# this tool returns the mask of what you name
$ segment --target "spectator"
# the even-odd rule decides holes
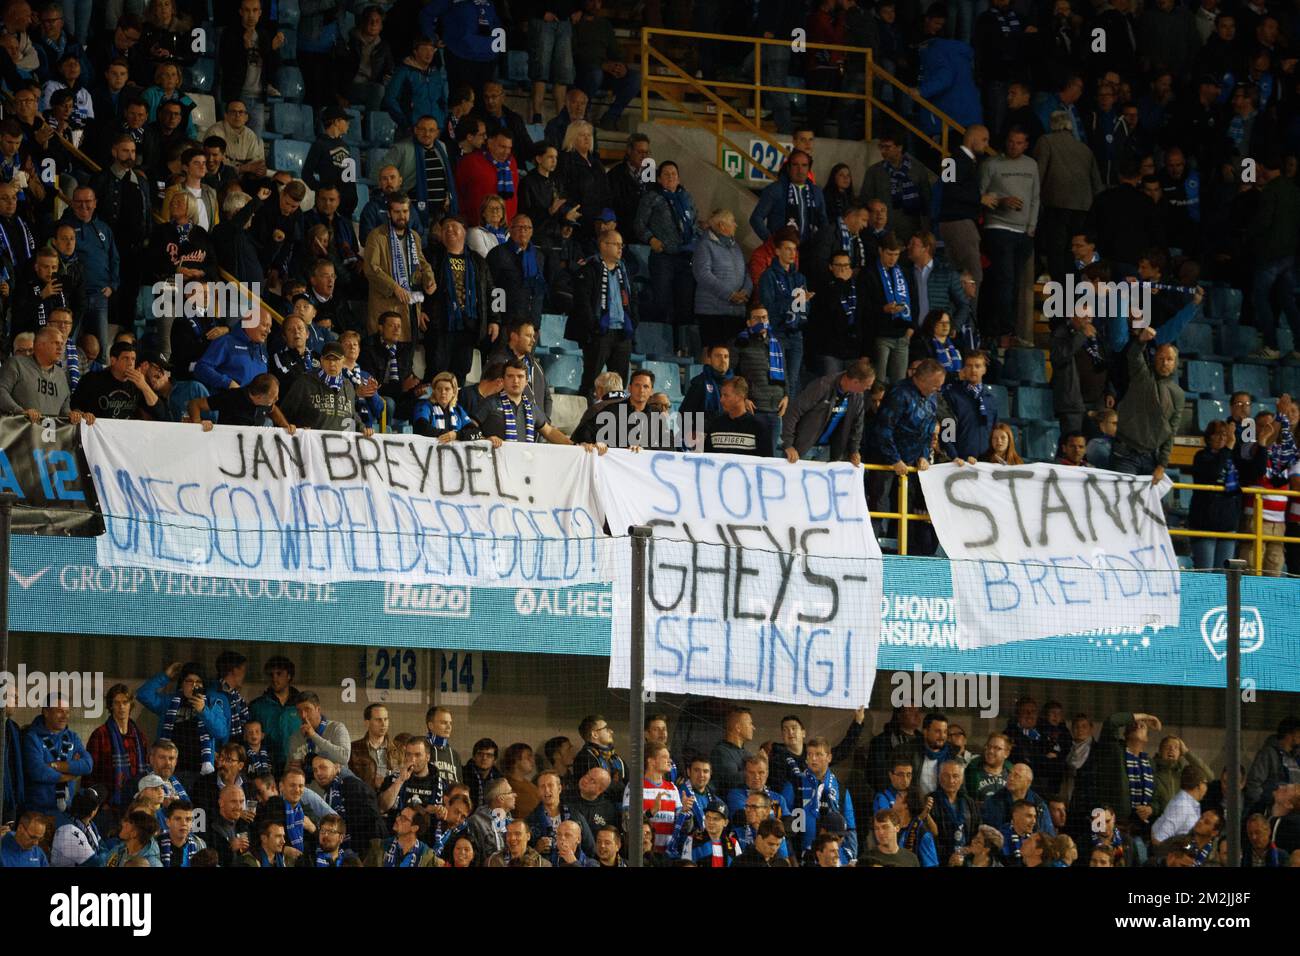
[[[789,392],[798,394],[803,356],[803,329],[808,325],[808,310],[815,293],[809,292],[807,281],[795,264],[798,248],[792,230],[775,238],[776,258],[762,275],[757,287],[758,298],[769,316],[775,317],[770,333],[779,342],[784,361],[783,373],[788,383]]]
[[[80,785],[80,778],[89,775],[93,769],[91,758],[78,735],[68,727],[69,707],[65,701],[52,698],[26,730],[23,740],[23,770],[26,787],[26,807],[47,814],[68,809]]]
[[[520,177],[518,166],[512,152],[512,136],[504,129],[499,129],[487,138],[485,150],[467,155],[456,165],[455,178],[459,207],[464,213],[469,226],[481,225],[481,212],[485,199],[493,194],[499,196],[505,205],[505,219],[500,225],[501,229],[517,212]]]
[[[579,779],[594,767],[609,773],[610,781],[606,788],[610,800],[617,802],[621,800],[626,777],[626,768],[623,760],[614,747],[614,732],[602,715],[594,714],[584,718],[578,729],[584,744],[575,758],[572,770],[572,777]]]
[[[1155,820],[1151,829],[1151,836],[1156,843],[1160,843],[1177,834],[1194,830],[1201,817],[1200,801],[1204,797],[1207,787],[1207,778],[1201,769],[1192,765],[1182,767],[1179,781],[1180,789]]]
[[[734,213],[726,209],[716,209],[711,215],[691,257],[694,299],[693,310],[706,351],[710,346],[730,342],[744,327],[745,304],[752,295],[754,284],[746,272],[744,253],[735,237],[737,226]]]
[[[373,427],[357,422],[357,394],[351,379],[343,374],[344,348],[339,342],[328,342],[321,351],[320,366],[315,372],[298,374],[288,388],[280,404],[280,408],[287,421],[298,427],[332,431],[358,431],[368,436],[373,432]]]
[[[1230,422],[1211,421],[1204,431],[1205,446],[1196,455],[1193,461],[1193,482],[1202,485],[1218,485],[1224,488],[1223,492],[1194,491],[1192,496],[1188,517],[1188,527],[1197,530],[1232,532],[1238,529],[1242,507],[1241,483],[1234,460],[1235,432]],[[1198,569],[1220,569],[1235,552],[1237,543],[1229,539],[1193,538],[1191,544],[1194,566]]]
[[[393,837],[386,840],[375,839],[371,841],[365,863],[367,867],[384,868],[433,867],[444,865],[433,850],[420,838],[426,827],[425,818],[421,817],[414,807],[409,806],[402,809],[395,818],[392,827]]]
[[[326,802],[334,813],[340,817],[344,827],[339,844],[351,850],[356,847],[368,847],[372,839],[378,837],[381,832],[375,789],[344,769],[343,765],[322,753],[308,754],[306,762],[314,776],[309,788]],[[317,837],[322,846],[326,841],[321,839],[326,827],[327,816],[318,821]]]
[[[1282,313],[1288,318],[1293,336],[1300,335],[1300,310],[1296,307],[1294,267],[1298,233],[1300,233],[1300,193],[1293,180],[1281,175],[1278,157],[1266,154],[1259,159],[1259,177],[1262,184],[1254,215],[1248,229],[1247,240],[1251,246],[1253,269],[1251,284],[1251,299],[1254,311],[1254,323],[1263,335],[1263,343],[1250,357],[1274,360],[1279,358],[1276,314],[1272,302],[1280,301]],[[1300,358],[1300,352],[1293,350],[1289,358]]]
[[[534,224],[530,216],[520,213],[510,223],[509,240],[499,245],[487,254],[487,264],[497,287],[505,291],[505,317],[515,326],[531,328],[534,338],[547,302],[549,284],[554,280],[555,265],[545,250],[534,244]]]
[[[469,819],[466,834],[473,846],[476,859],[486,860],[504,848],[504,837],[515,806],[516,795],[509,781],[502,777],[489,783],[484,790],[484,799]]]
[[[492,309],[492,278],[486,262],[479,254],[466,248],[466,224],[459,216],[449,216],[441,222],[442,248],[428,265],[430,276],[426,290],[429,294],[425,332],[425,351],[430,369],[451,371],[459,381],[469,377],[474,347],[480,343],[497,342],[502,324]],[[399,210],[401,206],[390,206],[390,216]]]
[[[1014,829],[1021,823],[1014,818],[1018,806],[1022,806],[1029,811],[1030,821],[1019,829],[1022,836],[1028,832],[1043,832],[1054,836],[1056,831],[1047,802],[1031,787],[1035,776],[1029,765],[1024,763],[1016,763],[1011,768],[1003,788],[984,800],[980,810],[983,821],[995,827],[1005,828],[1009,823]],[[1010,844],[1016,842],[1008,837]],[[1008,835],[1004,828],[1004,836]]]
[[[534,403],[527,394],[527,369],[522,361],[515,359],[505,363],[504,389],[478,410],[482,413],[480,423],[484,436],[504,441],[534,443],[544,440],[556,444],[575,444],[550,422],[541,406]]]
[[[1127,364],[1130,376],[1129,390],[1119,405],[1120,425],[1112,450],[1112,470],[1129,474],[1151,474],[1153,484],[1162,478],[1171,452],[1173,437],[1177,432],[1185,397],[1175,378],[1178,361],[1178,347],[1169,342],[1156,349],[1154,364],[1148,365],[1145,355],[1145,344],[1156,337],[1156,329],[1148,327],[1137,333],[1128,347]]]
[[[834,815],[842,816],[846,827],[845,846],[851,859],[858,856],[856,825],[852,797],[842,786],[836,775],[830,770],[831,748],[827,738],[811,737],[805,743],[806,768],[797,778],[787,782],[782,791],[782,800],[792,813],[802,810],[803,828],[802,845],[793,848],[801,852],[812,848],[812,843],[818,831],[818,819]]]
[[[46,417],[67,417],[75,424],[80,424],[82,411],[71,409],[71,394],[66,373],[59,363],[65,352],[65,341],[62,333],[53,326],[47,326],[36,332],[32,355],[15,354],[9,358],[0,371],[0,412],[13,415],[26,415],[34,424]],[[93,422],[93,413],[86,420]]]
[[[390,45],[382,36],[384,25],[384,11],[378,6],[370,5],[360,11],[357,24],[350,32],[347,38],[348,57],[343,76],[351,78],[345,88],[347,100],[363,105],[366,116],[380,109],[387,85],[395,72],[393,51]]]
[[[919,161],[905,151],[901,136],[888,132],[879,136],[878,145],[883,159],[867,170],[860,198],[863,205],[872,200],[884,202],[889,206],[892,230],[898,239],[906,245],[916,233],[928,231],[930,226],[931,192],[931,175]]]
[[[141,809],[127,811],[122,819],[119,831],[120,842],[110,853],[105,863],[106,867],[112,868],[132,865],[154,867],[161,867],[157,845],[153,838],[160,828],[158,822],[153,814]],[[283,836],[281,827],[281,841]]]
[[[1018,313],[1017,301],[1027,259],[1032,257],[1034,235],[1039,216],[1040,186],[1038,165],[1024,154],[1028,147],[1028,136],[1024,130],[1013,128],[1007,135],[1005,154],[988,159],[980,169],[980,191],[989,211],[985,216],[985,244],[990,256],[990,272],[987,278],[991,284],[991,294],[981,298],[986,308],[980,327],[987,338],[1007,338],[1013,330],[1013,322]],[[1016,329],[1019,339],[1029,342],[1031,330],[1017,324]]]
[[[573,310],[566,326],[566,337],[581,344],[584,351],[584,367],[580,392],[585,395],[591,391],[596,375],[605,367],[627,381],[633,337],[638,320],[636,300],[626,266],[622,258],[624,243],[620,233],[612,231],[603,234],[599,241],[599,255],[583,265],[578,277]]]
[[[612,207],[618,220],[624,223],[633,223],[636,219],[639,206],[654,176],[654,163],[650,156],[650,140],[644,133],[632,133],[627,139],[624,161],[611,168],[607,173],[612,197]]]
[[[411,342],[415,329],[424,330],[429,324],[430,305],[426,304],[426,297],[432,297],[438,286],[433,269],[425,258],[414,229],[410,228],[411,216],[410,202],[405,196],[389,195],[388,200],[388,225],[383,232],[378,227],[367,237],[364,251],[365,275],[369,285],[368,312],[372,329],[377,327],[377,317],[388,311],[396,312],[402,319],[400,342]],[[418,316],[418,320],[412,318],[413,309]]]
[[[281,769],[287,760],[293,736],[300,731],[301,723],[295,704],[300,692],[292,683],[295,675],[295,668],[292,662],[283,656],[276,655],[268,659],[264,665],[264,673],[270,683],[265,692],[250,704],[250,720],[258,723],[265,737],[274,766]],[[255,743],[245,726],[245,741],[249,746],[250,772],[253,772]]]
[[[825,198],[820,189],[809,180],[812,162],[811,156],[802,150],[793,150],[776,181],[767,186],[760,192],[758,202],[749,220],[751,228],[760,240],[766,240],[784,226],[792,226],[797,230],[796,247],[814,237],[819,230],[828,226]]]
[[[1300,782],[1300,718],[1289,716],[1280,721],[1276,732],[1267,738],[1253,759],[1245,779],[1245,805],[1247,809],[1264,807],[1273,799],[1273,791],[1279,787]]]
[[[434,66],[436,47],[431,33],[414,38],[411,55],[403,60],[394,71],[386,86],[382,105],[397,125],[399,133],[412,131],[419,118],[430,115],[438,124],[445,123],[448,113],[448,73],[440,66]]]
[[[272,84],[280,63],[280,50],[285,40],[284,34],[269,23],[261,24],[262,8],[261,0],[241,0],[238,10],[239,28],[227,27],[222,34],[218,56],[221,85],[221,98],[227,105],[227,122],[234,103],[253,104],[258,110],[266,96],[280,96]],[[147,29],[142,46],[148,47],[151,37]],[[191,46],[187,37],[182,41],[186,52]],[[260,122],[254,125],[260,129]]]
[[[836,250],[831,256],[827,268],[829,282],[823,282],[822,294],[814,305],[813,316],[808,338],[808,365],[825,375],[839,373],[868,351],[867,304],[863,290],[865,281],[855,273],[850,253]]]
[[[923,23],[923,39],[919,48],[919,74],[915,93],[934,104],[941,112],[969,131],[972,125],[983,122],[978,92],[974,78],[974,51],[967,42],[939,37],[947,18],[946,6],[939,1],[926,8]],[[925,112],[921,122],[922,130],[933,136],[939,135],[940,123],[936,114]]]
[[[124,809],[131,795],[128,786],[129,781],[141,773],[146,765],[148,748],[145,736],[130,715],[136,698],[125,684],[115,684],[109,688],[105,695],[109,710],[109,718],[93,731],[87,740],[87,753],[91,757],[92,769],[86,782],[101,794],[100,800],[117,813]]]
[[[615,98],[600,120],[600,129],[615,130],[623,111],[640,90],[640,72],[623,61],[621,49],[610,20],[600,15],[603,7],[602,0],[583,0],[581,18],[573,22],[573,52],[577,82],[589,98],[604,90],[611,90]]]
[[[485,258],[494,249],[509,242],[509,222],[506,217],[505,203],[499,195],[489,194],[483,198],[479,210],[479,224],[469,229],[467,235],[467,244],[472,251]]]
[[[491,4],[469,4],[439,0],[424,6],[419,15],[419,29],[424,37],[440,36],[447,43],[442,49],[450,84],[453,88],[465,85],[478,92],[492,77],[499,51],[495,45],[496,32],[501,26],[496,10]]]
[[[694,321],[693,305],[695,296],[692,259],[700,234],[694,200],[681,183],[678,165],[669,159],[658,166],[657,185],[646,189],[639,202],[634,229],[636,236],[651,247],[650,270],[651,299],[659,305],[657,312],[659,320],[676,327],[678,354],[693,354],[698,351],[699,328]]]
[[[953,427],[951,440],[945,438],[941,429],[940,443],[948,457],[971,460],[990,447],[994,431],[998,425],[998,416],[991,388],[982,382],[988,365],[987,353],[980,350],[963,351],[957,380],[945,385],[942,392],[942,411],[950,414]]]
[[[1268,819],[1262,814],[1255,813],[1249,816],[1246,821],[1246,844],[1243,848],[1242,867],[1280,867],[1286,865],[1286,857],[1283,851],[1272,842]]]
[[[907,351],[908,365],[925,358],[933,358],[943,367],[947,376],[953,380],[962,370],[962,352],[955,339],[953,322],[949,314],[939,310],[931,310],[921,323],[919,333],[910,337]]]
[[[430,761],[430,747],[425,737],[410,737],[403,747],[403,761],[400,767],[393,768],[378,794],[377,806],[380,813],[389,813],[395,809],[399,815],[403,809],[412,808],[424,820],[431,814],[437,815],[445,790],[441,777]]]
[[[892,809],[883,809],[876,812],[873,819],[873,833],[876,844],[874,848],[862,854],[860,865],[887,867],[917,867],[921,865],[915,854],[911,851],[901,847],[898,842],[900,826],[897,812]]]
[[[575,119],[568,124],[564,134],[558,168],[562,195],[580,210],[584,235],[589,237],[595,234],[595,221],[600,212],[611,205],[613,197],[607,175],[596,151],[593,128],[589,122]]]
[[[521,866],[528,867],[551,867],[551,862],[529,847],[530,831],[528,823],[523,819],[514,819],[507,824],[504,837],[504,847],[487,858],[486,866],[491,867]]]
[[[627,397],[608,399],[593,407],[583,418],[573,432],[573,440],[581,444],[599,442],[611,447],[661,449],[674,448],[676,443],[656,421],[651,407],[654,384],[654,373],[647,369],[639,369],[631,374]]]
[[[439,119],[425,113],[415,120],[412,138],[395,143],[384,157],[385,168],[380,170],[380,184],[385,193],[400,192],[408,183],[417,232],[423,233],[427,225],[448,214],[457,214],[460,207],[455,186],[453,167],[445,146],[439,137]],[[362,215],[360,234],[364,241],[375,226],[383,224],[384,217],[376,217],[376,209]],[[397,181],[384,183],[384,174],[389,164],[397,170]]]
[[[767,454],[771,439],[768,428],[759,422],[755,415],[747,410],[749,388],[747,380],[740,375],[724,380],[719,388],[720,398],[720,412],[706,419],[703,436],[703,452],[708,453],[722,453],[757,456]],[[726,346],[717,346],[710,354],[726,353]]]
[[[594,838],[584,815],[577,813],[561,801],[562,779],[558,772],[547,770],[538,775],[536,785],[540,800],[526,820],[532,837],[531,846],[543,857],[549,859],[552,865],[559,865],[556,852],[559,828],[566,822],[571,822],[579,828],[579,845],[583,854],[595,856],[596,848]]]
[[[936,309],[948,312],[953,324],[953,335],[961,349],[975,349],[977,342],[972,309],[975,289],[974,281],[968,273],[957,274],[946,258],[936,257],[936,241],[931,233],[923,231],[912,236],[907,245],[907,256],[911,269],[904,269],[908,282],[908,297],[916,306],[915,313],[924,316]]]
[[[744,748],[745,743],[754,739],[754,724],[751,710],[746,707],[733,707],[727,712],[724,737],[715,744],[710,755],[710,761],[717,790],[724,794],[744,783],[744,759],[750,755]]]
[[[806,248],[805,268],[818,277],[818,287],[825,285],[826,277],[819,274],[828,270],[832,257],[841,253],[848,254],[853,275],[856,279],[871,257],[868,252],[865,236],[870,214],[867,205],[859,205],[855,200],[847,207],[830,215],[828,228],[821,230]]]
[[[816,380],[800,393],[783,418],[782,442],[787,460],[793,463],[804,457],[808,460],[847,461],[856,467],[861,463],[860,447],[865,413],[865,400],[859,397],[874,384],[875,374],[868,359],[860,358],[841,373],[827,375]]]

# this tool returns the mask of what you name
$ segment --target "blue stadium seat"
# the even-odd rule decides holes
[[[685,380],[688,387],[693,380],[702,373],[705,366],[699,363],[691,362],[686,368],[686,376]]]
[[[366,150],[364,154],[365,168],[364,173],[367,181],[377,183],[378,172],[384,165],[383,161],[388,151],[386,148],[373,147]]]
[[[1274,393],[1279,394],[1289,394],[1300,400],[1300,365],[1286,365],[1277,367]]]
[[[369,186],[364,182],[359,181],[356,183],[357,197],[357,204],[352,215],[353,220],[358,222],[362,211],[369,200]],[[363,242],[365,237],[362,237]]]
[[[1209,296],[1207,313],[1215,319],[1234,324],[1240,321],[1243,295],[1241,290],[1224,286],[1212,288]]]
[[[1255,328],[1236,324],[1227,324],[1221,329],[1223,355],[1234,357],[1242,357],[1247,355],[1259,346],[1259,333]]]
[[[507,51],[507,79],[512,82],[521,83],[528,81],[529,60],[528,52],[521,50]]]
[[[631,223],[618,223],[619,228],[625,237],[624,259],[629,273],[633,278],[649,276],[649,258],[651,250],[649,246],[627,242],[626,238],[631,232]],[[598,214],[601,210],[594,210],[592,215]]]
[[[1256,417],[1264,412],[1274,412],[1276,409],[1276,398],[1268,396],[1255,396],[1254,401],[1252,403],[1250,413],[1252,417]]]
[[[1057,457],[1060,434],[1059,424],[1054,423],[1027,423],[1023,429],[1025,444],[1021,453],[1027,461],[1055,461]]]
[[[548,384],[561,394],[579,394],[582,379],[583,363],[580,356],[561,354],[541,358]]]
[[[1203,432],[1210,422],[1216,420],[1223,420],[1228,417],[1229,411],[1226,402],[1218,399],[1208,399],[1202,398],[1195,401],[1195,421],[1198,432]]]
[[[280,31],[284,37],[284,42],[279,51],[282,61],[291,63],[296,61],[296,51],[297,31],[282,26]]]
[[[1185,366],[1187,390],[1191,393],[1213,397],[1220,396],[1225,392],[1223,366],[1217,362],[1195,361],[1188,361]]]
[[[285,137],[296,139],[307,139],[312,132],[308,129],[304,129],[300,112],[297,104],[285,102],[277,102],[271,105],[271,129]]]
[[[285,99],[297,101],[302,98],[304,91],[304,84],[301,72],[296,66],[282,66],[277,73],[274,85],[281,93]]]
[[[1182,354],[1187,357],[1209,357],[1215,355],[1213,327],[1207,324],[1194,322],[1185,327],[1178,339],[1178,345]]]
[[[1005,382],[1012,382],[1031,385],[1048,385],[1046,369],[1045,353],[1037,349],[1014,348],[1006,350],[1000,379]]]
[[[347,110],[349,121],[348,130],[344,137],[345,144],[355,147],[359,150],[363,143],[362,123],[363,119],[362,111],[355,107]]]
[[[671,359],[675,353],[673,345],[673,326],[664,323],[642,322],[636,328],[635,346],[636,350],[654,358]]]
[[[195,380],[182,380],[174,383],[171,393],[167,398],[168,410],[178,409],[180,413],[177,417],[178,421],[181,415],[188,414],[188,402],[196,398],[207,397],[210,393],[206,386]],[[216,422],[220,413],[211,411],[202,414],[202,418]]]
[[[1015,397],[1015,417],[1029,422],[1048,422],[1054,418],[1052,395],[1051,389],[1027,387],[1018,388]]]
[[[366,114],[365,125],[366,145],[373,148],[388,148],[393,144],[396,130],[395,122],[387,112],[381,109]]]
[[[650,360],[642,364],[642,368],[652,372],[655,376],[655,391],[665,393],[675,406],[682,400],[683,396],[679,366],[670,362]]]
[[[1011,418],[1011,403],[1008,389],[1002,385],[991,385],[990,388],[992,392],[999,420],[1005,420]]]
[[[1270,394],[1269,369],[1263,366],[1244,363],[1234,363],[1230,368],[1230,382],[1232,391],[1247,391],[1253,396],[1258,397]]]
[[[210,92],[213,87],[216,71],[216,61],[210,58],[204,57],[197,60],[186,69],[186,91]]]
[[[567,317],[561,314],[544,313],[541,318],[540,328],[537,329],[539,347],[552,347],[558,345],[564,338]]]
[[[276,170],[283,170],[291,172],[295,177],[300,178],[306,157],[311,145],[300,140],[286,139],[280,139],[273,142],[271,161],[271,167]]]

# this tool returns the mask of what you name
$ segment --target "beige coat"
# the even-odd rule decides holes
[[[364,248],[364,271],[369,287],[367,315],[367,330],[371,335],[378,330],[378,316],[387,310],[395,311],[403,316],[402,330],[399,341],[408,342],[414,338],[410,318],[410,310],[396,295],[398,287],[392,273],[392,262],[388,239],[388,228],[386,224],[374,228],[366,238]],[[436,285],[433,271],[425,256],[417,237],[417,250],[418,268],[411,277],[411,286],[418,291]]]

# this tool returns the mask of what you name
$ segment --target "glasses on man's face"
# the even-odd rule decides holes
[[[756,804],[746,804],[745,807],[746,810],[751,810],[762,811],[766,809],[764,806]]]
[[[339,829],[334,827],[323,827],[318,831],[322,835],[326,835],[330,834],[339,835],[343,832]]]

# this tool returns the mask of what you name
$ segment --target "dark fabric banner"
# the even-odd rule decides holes
[[[12,493],[18,499],[13,509],[13,532],[20,534],[68,536],[93,536],[103,534],[104,527],[97,497],[82,450],[78,426],[50,418],[34,423],[24,416],[0,416],[0,492]]]

